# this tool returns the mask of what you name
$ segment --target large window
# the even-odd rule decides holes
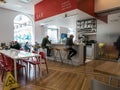
[[[48,37],[49,35],[49,41],[50,39],[52,43],[57,43],[58,41],[58,28],[53,26],[48,26],[47,33]]]
[[[28,42],[32,43],[33,41],[32,42],[33,38],[33,24],[31,20],[31,19],[24,15],[19,15],[15,17],[14,22],[14,40],[19,42],[22,43]]]

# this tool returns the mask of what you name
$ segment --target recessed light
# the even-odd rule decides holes
[[[29,3],[33,0],[20,0],[21,2],[25,3]]]

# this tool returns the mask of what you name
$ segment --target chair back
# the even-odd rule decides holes
[[[1,52],[0,54],[0,63],[2,67],[6,66],[6,61],[4,60],[4,56]]]
[[[11,58],[5,55],[4,54],[4,58],[6,65],[10,66],[8,65],[13,66],[14,64],[14,60]]]
[[[120,88],[114,87],[111,86],[103,83],[94,79],[91,81],[91,90],[120,90]]]
[[[38,54],[40,54],[42,59],[46,59],[46,55],[45,52],[41,52]]]

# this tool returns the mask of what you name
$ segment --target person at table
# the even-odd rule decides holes
[[[34,49],[33,47],[34,51],[38,51],[39,47],[39,43],[37,42],[35,42]]]
[[[66,43],[66,47],[69,51],[69,53],[67,57],[67,59],[72,60],[71,58],[75,55],[77,54],[77,52],[73,47],[75,44],[73,42],[74,35],[71,34],[69,38],[67,38]]]
[[[26,42],[24,46],[25,51],[26,51],[30,52],[31,48],[30,50],[30,46],[28,42]]]
[[[16,40],[14,44],[14,49],[20,50],[21,46],[20,45]]]
[[[51,56],[51,46],[50,48],[51,44],[51,43],[48,38],[49,38],[48,34],[47,36],[43,38],[41,45],[44,50],[46,47],[47,51],[47,56]]]
[[[12,40],[9,44],[10,49],[11,48],[14,48],[15,42],[13,41]]]

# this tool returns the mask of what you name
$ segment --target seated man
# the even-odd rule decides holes
[[[67,57],[70,61],[72,59],[70,58],[77,54],[77,52],[72,46],[74,45],[73,40],[74,36],[72,35],[70,35],[69,39],[68,37],[66,43],[66,47],[69,51],[69,53]]]
[[[41,45],[43,49],[46,48],[47,50],[47,56],[51,56],[51,43],[48,38],[49,38],[48,34],[47,36],[43,38]]]

